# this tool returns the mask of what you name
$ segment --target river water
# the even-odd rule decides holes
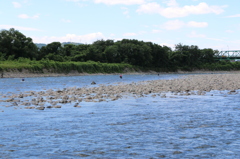
[[[0,158],[6,159],[13,158],[39,158],[60,159],[83,158],[218,158],[227,158],[231,159],[236,158],[240,158],[240,94],[230,95],[226,91],[212,91],[203,96],[194,95],[190,96],[179,96],[169,95],[165,98],[148,96],[149,97],[139,98],[130,97],[114,101],[95,103],[97,102],[80,102],[81,108],[74,108],[71,103],[64,104],[61,109],[30,110],[12,106],[8,107],[9,103],[0,102]],[[25,78],[24,82],[17,78],[6,78],[0,79],[0,96],[3,100],[4,96],[13,93],[18,93],[31,90],[36,91],[43,91],[49,89],[61,89],[69,87],[87,87],[93,80],[98,84],[114,84],[118,82],[123,82],[127,83],[147,80],[168,79],[181,77],[183,75],[171,74],[165,75],[124,75],[122,80],[116,75],[81,76],[67,77],[57,77]]]

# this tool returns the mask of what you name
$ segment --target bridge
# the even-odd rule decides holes
[[[223,60],[236,61],[240,61],[240,50],[226,50],[228,51],[224,50],[226,51],[221,51],[215,56],[217,60],[221,60],[219,61]]]

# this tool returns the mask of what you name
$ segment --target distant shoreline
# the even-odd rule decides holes
[[[210,74],[222,73],[224,74],[229,73],[233,73],[240,74],[240,71],[205,71],[201,70],[191,71],[185,71],[167,72],[157,72],[153,71],[143,72],[133,72],[115,73],[109,73],[111,74],[103,73],[92,73],[94,74],[86,73],[80,73],[77,71],[71,71],[68,73],[55,73],[47,71],[45,71],[42,73],[34,73],[30,72],[27,70],[18,71],[14,70],[15,71],[8,71],[0,72],[0,78],[21,78],[40,77],[58,77],[73,76],[77,76],[96,75],[111,75],[130,74],[154,74],[158,75],[165,74],[201,74],[205,73]]]

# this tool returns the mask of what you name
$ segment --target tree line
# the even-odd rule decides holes
[[[216,55],[218,51],[209,48],[207,49],[200,49],[195,45],[184,45],[180,43],[175,45],[175,49],[173,50],[169,47],[160,45],[150,42],[146,42],[133,39],[124,39],[119,41],[109,40],[98,40],[90,44],[83,44],[79,45],[69,44],[63,45],[59,42],[53,42],[42,47],[38,48],[33,42],[31,38],[26,36],[17,30],[13,28],[7,30],[0,30],[0,61],[9,60],[15,60],[21,58],[27,58],[38,61],[46,59],[61,62],[68,62],[66,61],[80,62],[93,61],[103,63],[124,63],[136,66],[150,68],[158,68],[164,70],[173,70],[179,68],[198,68],[205,64],[210,64],[215,62],[214,56]]]

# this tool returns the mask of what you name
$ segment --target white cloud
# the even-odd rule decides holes
[[[227,6],[210,6],[207,4],[203,2],[198,4],[199,5],[187,5],[182,7],[178,7],[177,2],[173,0],[168,3],[168,6],[170,7],[165,8],[161,6],[157,3],[155,2],[143,4],[137,9],[137,12],[140,13],[159,14],[167,18],[185,17],[186,16],[193,14],[197,15],[200,14],[206,14],[210,13],[219,14],[225,11],[222,9]]]
[[[153,3],[149,3],[141,5],[138,9],[137,12],[142,13],[151,13],[149,14],[154,13],[159,13],[160,10],[162,10],[161,6],[158,4],[154,2]]]
[[[208,23],[206,22],[199,22],[191,21],[187,23],[187,26],[192,27],[207,27],[208,25]]]
[[[7,30],[11,28],[13,28],[17,30],[21,30],[20,31],[22,30],[27,31],[41,31],[41,30],[34,28],[25,27],[10,25],[0,25],[0,28],[7,29]]]
[[[39,14],[33,15],[35,16],[30,16],[26,14],[21,14],[17,16],[22,19],[35,19],[39,18]]]
[[[22,6],[20,3],[16,2],[12,2],[12,3],[14,6],[14,8],[21,8]]]
[[[207,36],[203,34],[198,34],[194,31],[193,30],[190,34],[189,36],[188,34],[189,37],[194,38],[205,38]]]
[[[75,42],[87,43],[91,43],[97,40],[101,39],[105,39],[105,36],[100,32],[96,32],[98,33],[92,33],[84,35],[69,34],[65,34],[67,35],[60,37],[54,36],[48,37],[50,36],[38,37],[32,37],[33,41],[36,43],[51,43],[55,41],[60,42],[66,42],[70,41]]]
[[[178,2],[177,4],[176,0],[168,0],[165,2],[167,5],[168,6],[177,7],[178,6]]]
[[[240,17],[240,14],[235,14],[237,15],[225,16],[228,18]]]
[[[127,5],[144,4],[145,2],[145,0],[94,0],[95,3],[103,3],[107,5],[115,5],[120,4]]]
[[[127,33],[123,34],[123,36],[136,36],[138,34],[134,33]]]
[[[185,26],[185,23],[181,21],[177,20],[172,20],[174,21],[169,21],[162,25],[163,28],[167,30],[176,30],[181,28]]]

